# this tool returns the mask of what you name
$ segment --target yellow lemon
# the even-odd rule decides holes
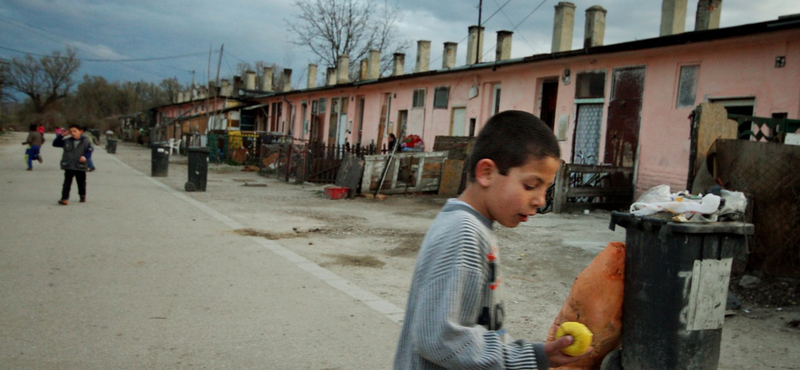
[[[560,338],[565,335],[571,335],[574,339],[572,344],[562,349],[562,353],[563,353],[569,356],[577,356],[583,354],[588,349],[591,344],[593,335],[591,331],[584,325],[578,322],[564,322],[559,327],[556,334],[556,339]]]

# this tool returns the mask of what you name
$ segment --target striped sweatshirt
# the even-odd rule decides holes
[[[451,198],[438,214],[423,240],[414,272],[401,334],[394,362],[394,370],[421,369],[547,369],[549,365],[542,343],[535,344],[520,340],[510,343],[503,342],[502,318],[503,312],[502,305],[496,297],[500,279],[497,275],[497,251],[491,229],[493,223],[464,202]]]

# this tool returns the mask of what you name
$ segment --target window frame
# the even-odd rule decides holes
[[[412,108],[424,108],[425,106],[427,96],[425,88],[417,88],[419,89],[414,89],[412,93]],[[421,98],[420,100],[420,96],[421,94]]]
[[[441,86],[435,88],[434,91],[433,108],[438,109],[447,109],[449,105],[449,93],[450,91],[449,86]],[[439,92],[444,92],[444,97],[439,97]],[[442,99],[444,100],[443,105],[441,105]],[[439,104],[437,106],[437,99],[439,100]]]

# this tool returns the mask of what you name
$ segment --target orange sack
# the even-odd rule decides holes
[[[570,293],[563,305],[551,328],[547,337],[547,342],[555,341],[555,335],[559,325],[564,322],[575,321],[585,324],[593,334],[593,350],[589,357],[581,361],[560,367],[559,369],[599,369],[603,359],[609,352],[619,347],[621,340],[622,318],[622,308],[624,288],[625,244],[620,242],[610,242],[577,277],[574,282]]]

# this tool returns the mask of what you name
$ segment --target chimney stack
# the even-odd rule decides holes
[[[484,31],[484,27],[474,26],[469,26],[468,46],[466,65],[472,65],[481,62],[482,51],[483,47]]]
[[[720,25],[720,23],[722,0],[699,0],[696,14],[695,27],[695,31],[718,29]]]
[[[687,9],[687,0],[662,0],[662,8],[660,30],[660,36],[667,36],[675,34],[679,34],[685,32],[685,21]]]
[[[309,64],[308,66],[307,89],[312,89],[317,87],[317,74],[318,68],[317,64]]]
[[[184,102],[184,95],[183,91],[178,91],[177,94],[176,99],[176,103],[179,104]]]
[[[594,47],[603,45],[605,26],[605,22],[607,10],[598,5],[594,5],[586,10],[585,34],[584,37],[584,48]]]
[[[233,85],[233,89],[230,95],[234,96],[238,96],[239,95],[239,91],[243,86],[243,80],[241,76],[234,76]]]
[[[555,7],[555,14],[551,52],[554,53],[569,51],[572,49],[575,11],[576,6],[570,2],[559,2]]]
[[[326,71],[326,86],[332,86],[336,84],[337,78],[337,72],[336,68],[332,67],[328,67]]]
[[[229,81],[226,79],[222,79],[221,83],[221,87],[219,95],[221,96],[225,96],[226,97],[231,95],[230,86]]]
[[[501,61],[510,59],[511,53],[512,39],[513,31],[497,31],[497,37],[496,56],[495,61]]]
[[[404,64],[405,54],[403,53],[395,53],[393,56],[393,69],[392,76],[399,76],[403,74],[404,72]]]
[[[444,44],[442,68],[454,68],[456,64],[457,50],[458,43],[452,42],[445,42]]]
[[[262,85],[261,90],[265,92],[272,92],[273,90],[273,68],[271,67],[264,67],[263,70],[262,81]]]
[[[254,71],[247,71],[246,74],[246,80],[245,89],[248,90],[255,90],[255,87],[256,75]]]
[[[208,86],[208,90],[204,90],[203,97],[204,98],[208,97],[209,98],[214,97],[219,95],[218,89],[215,81],[210,81]]]
[[[292,91],[292,85],[291,80],[292,70],[290,69],[284,69],[283,72],[283,92],[287,92]]]
[[[416,60],[416,66],[415,73],[424,72],[429,71],[430,57],[430,51],[431,41],[423,40],[419,40],[418,43],[417,53]]]
[[[349,55],[340,55],[337,63],[338,73],[337,84],[343,84],[349,82]]]
[[[368,79],[378,79],[380,76],[380,72],[381,52],[378,50],[370,50],[369,55],[369,59],[368,66],[369,68]]]
[[[363,58],[360,63],[359,80],[363,81],[368,79],[369,67],[369,62],[368,58]]]

